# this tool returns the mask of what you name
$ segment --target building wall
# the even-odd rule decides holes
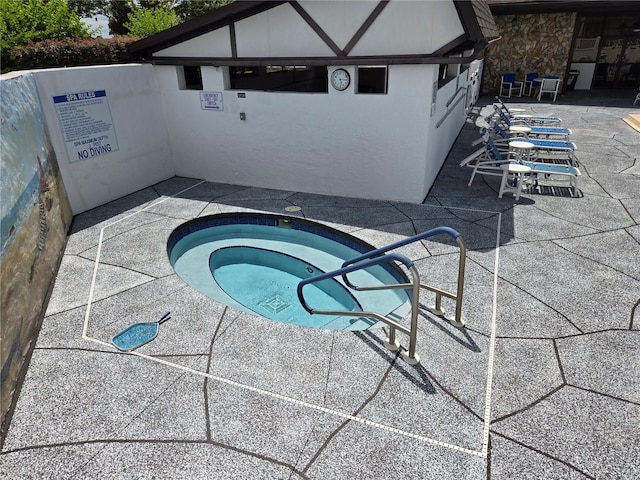
[[[173,159],[165,119],[161,92],[152,66],[131,64],[44,70],[34,72],[47,123],[50,129],[53,146],[58,154],[59,163],[74,215],[80,213],[168,178],[174,176]],[[118,150],[80,160],[69,155],[63,132],[53,100],[53,96],[84,91],[105,90],[114,136],[117,140]]]
[[[353,83],[346,91],[340,92],[330,88],[328,93],[301,93],[225,90],[225,67],[202,67],[203,90],[223,93],[223,111],[205,111],[200,108],[200,91],[178,90],[178,66],[156,66],[164,101],[170,141],[174,153],[176,174],[227,183],[356,197],[422,202],[461,126],[465,110],[464,101],[454,106],[457,112],[436,130],[439,135],[432,137],[438,148],[427,145],[431,129],[436,131],[435,124],[444,113],[450,96],[448,91],[437,96],[438,111],[431,117],[432,88],[437,65],[391,65],[388,72],[388,95],[355,94]],[[355,79],[354,68],[347,68]],[[240,113],[245,113],[246,120],[241,120]]]
[[[498,94],[502,74],[509,72],[516,72],[518,79],[523,79],[528,72],[538,72],[541,76],[548,75],[556,75],[564,78],[575,25],[576,13],[559,13],[557,14],[541,14],[511,15],[493,16],[501,36],[501,39],[491,44],[486,51],[485,60],[483,86],[483,93]]]
[[[0,410],[3,426],[19,379],[38,329],[49,288],[55,276],[72,216],[55,152],[44,119],[44,112],[40,103],[33,73],[3,79],[0,83],[2,119],[0,183],[1,235],[0,289],[1,308],[0,331]]]

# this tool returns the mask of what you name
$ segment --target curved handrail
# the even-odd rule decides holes
[[[461,317],[462,299],[464,284],[464,275],[466,255],[466,245],[460,233],[449,227],[441,226],[390,244],[384,247],[367,252],[351,259],[344,261],[341,268],[305,279],[299,282],[297,288],[297,295],[301,305],[309,313],[355,316],[374,318],[385,323],[389,326],[389,337],[385,345],[392,349],[401,348],[395,337],[397,328],[404,333],[409,335],[409,347],[405,357],[407,361],[414,364],[420,361],[415,351],[416,347],[419,297],[421,287],[436,293],[436,305],[429,309],[433,314],[444,316],[444,310],[441,305],[442,295],[456,300],[455,320],[448,320],[456,326],[464,326]],[[410,328],[406,328],[395,321],[375,312],[361,311],[344,311],[313,309],[309,306],[304,298],[303,289],[306,285],[324,280],[334,278],[340,275],[347,286],[355,290],[373,290],[395,288],[411,289],[411,317]],[[455,294],[421,283],[419,273],[413,261],[403,255],[396,253],[386,253],[392,250],[417,241],[439,234],[446,234],[454,238],[460,250],[457,289]],[[348,281],[347,274],[387,262],[400,262],[408,269],[412,277],[412,283],[401,283],[389,285],[364,287],[355,286]]]
[[[452,237],[456,240],[462,235],[452,228],[444,226],[440,226],[405,239],[393,243],[388,245],[365,253],[343,262],[342,267],[357,263],[363,260],[373,257],[377,257],[384,254],[389,251],[429,237],[441,234],[446,234]],[[342,275],[345,284],[352,288],[358,288],[349,282],[346,276],[346,273]]]
[[[401,262],[408,268],[413,267],[414,263],[410,259],[403,255],[394,253],[380,257],[371,259],[367,259],[355,265],[347,266],[338,269],[305,279],[299,282],[297,288],[297,294],[300,302],[304,309],[309,313],[313,313],[313,309],[309,307],[304,298],[302,290],[306,285],[327,279],[339,276],[344,276],[348,273],[358,270],[362,270],[371,266],[378,265],[384,262],[395,261]]]

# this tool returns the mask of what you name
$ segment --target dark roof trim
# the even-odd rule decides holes
[[[290,4],[294,9],[335,54],[338,55],[345,55],[345,53],[330,37],[318,24],[299,3],[298,1],[291,1]]]
[[[133,43],[127,47],[128,53],[135,56],[146,57],[151,56],[152,53],[169,47],[204,34],[216,29],[229,25],[287,2],[286,0],[274,1],[237,1],[208,13]]]
[[[314,57],[275,57],[271,58],[259,57],[241,57],[237,58],[219,57],[153,57],[146,62],[156,65],[190,65],[213,66],[245,66],[249,65],[256,66],[287,65],[312,66],[347,65],[383,65],[406,64],[459,64],[468,63],[478,58],[486,44],[482,41],[482,48],[474,48],[471,56],[461,57],[444,57],[437,55],[396,55],[388,56]]]
[[[487,0],[492,13],[496,15],[523,14],[576,12],[583,14],[625,14],[640,13],[640,3],[636,0],[523,0]]]
[[[328,65],[333,64],[371,64],[371,59],[379,59],[379,63],[468,63],[457,57],[449,61],[448,55],[456,55],[473,49],[473,59],[477,58],[481,50],[498,37],[493,19],[484,0],[453,0],[465,33],[434,53],[419,55],[401,55],[366,57],[348,57],[349,53],[388,4],[390,0],[380,0],[369,16],[348,43],[344,50],[340,49],[296,0],[283,1],[238,1],[147,38],[132,43],[127,49],[130,59],[145,59],[151,63],[178,63],[183,64],[182,57],[154,57],[154,53],[225,26],[229,26],[231,38],[231,58],[217,58],[205,57],[203,64],[230,65],[241,65],[247,63],[237,57],[237,53],[234,23],[285,3],[289,3],[321,38],[336,55],[336,57],[300,59],[304,63],[294,63],[295,59],[260,59],[261,64],[269,65],[316,64]],[[478,15],[488,18],[479,19]]]

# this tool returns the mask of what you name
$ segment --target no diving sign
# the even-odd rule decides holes
[[[53,97],[60,125],[67,148],[70,163],[110,153],[119,149],[105,90],[92,90],[62,94]]]

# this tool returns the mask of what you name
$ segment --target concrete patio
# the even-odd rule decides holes
[[[572,131],[582,174],[579,199],[566,196],[561,188],[498,198],[499,178],[478,178],[468,187],[471,170],[458,165],[470,152],[491,98],[483,98],[471,115],[423,205],[342,198],[211,183],[175,177],[75,217],[44,321],[0,453],[1,478],[316,479],[566,479],[639,479],[640,475],[640,135],[621,119],[633,111],[632,99],[572,93],[550,105],[516,97],[508,102],[535,113],[559,115]],[[239,210],[303,216],[354,235],[378,247],[443,224],[460,231],[468,247],[463,313],[466,327],[459,329],[423,310],[420,315],[418,350],[422,362],[414,367],[384,348],[385,329],[353,333],[291,326],[237,311],[217,303],[189,287],[173,271],[166,255],[167,236],[180,224],[195,217]],[[459,250],[446,238],[435,237],[399,250],[414,261],[426,283],[453,290]],[[155,340],[130,354],[117,351],[109,342],[113,335],[134,322],[156,320],[168,309],[173,313]],[[424,293],[423,305],[433,304],[433,296]]]

